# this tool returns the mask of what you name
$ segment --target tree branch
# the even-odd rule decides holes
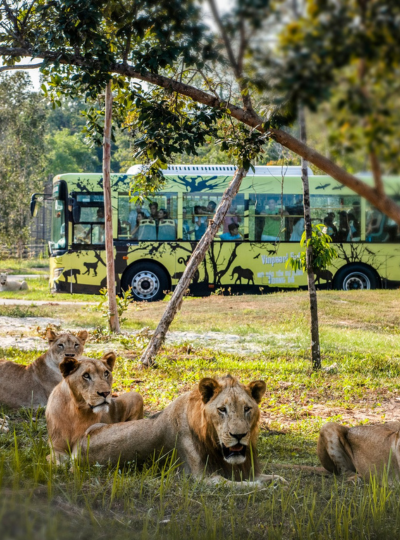
[[[43,66],[43,63],[39,63],[41,64],[32,64],[22,65],[4,66],[0,67],[0,72],[11,70],[23,70],[34,69],[39,68]]]
[[[377,191],[372,187],[346,171],[316,151],[283,130],[270,128],[267,135],[283,146],[312,163],[324,172],[366,199],[378,209],[391,218],[400,225],[400,206],[385,194],[379,197]],[[228,110],[231,117],[265,134],[264,119],[253,111],[248,111],[197,88],[161,75],[147,72],[137,72],[131,66],[120,63],[110,65],[110,72],[137,79],[178,93],[210,107]],[[51,62],[57,61],[60,63],[80,67],[96,68],[96,63],[92,62],[88,63],[81,55],[68,55],[64,53],[47,51],[35,53],[31,50],[20,48],[15,48],[0,46],[0,56],[41,58]]]

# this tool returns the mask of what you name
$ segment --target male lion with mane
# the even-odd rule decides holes
[[[50,396],[46,410],[46,417],[53,459],[57,462],[61,462],[67,457],[67,453],[84,435],[87,429],[96,424],[110,424],[143,418],[143,399],[137,392],[130,392],[123,394],[116,398],[112,398],[112,373],[116,358],[115,353],[111,352],[104,355],[101,360],[82,357],[79,362],[75,358],[65,357],[59,367],[64,378],[61,383],[56,386]]]
[[[49,349],[32,363],[26,366],[8,361],[0,361],[0,403],[11,408],[30,407],[36,408],[46,405],[49,396],[53,389],[62,379],[59,365],[65,356],[78,359],[82,354],[88,335],[87,331],[80,331],[76,336],[70,333],[56,334],[53,330],[48,329],[45,336],[49,344]]]
[[[215,475],[206,480],[211,483],[251,480],[254,485],[273,480],[286,481],[277,475],[263,475],[259,473],[256,446],[260,414],[258,406],[266,390],[264,381],[255,381],[246,386],[229,375],[221,379],[203,378],[195,389],[180,396],[161,412],[147,419],[108,426],[94,426],[85,433],[90,433],[90,442],[84,437],[75,448],[73,454],[77,455],[80,447],[82,457],[87,455],[90,462],[104,464],[110,462],[114,464],[127,462],[136,459],[142,460],[161,452],[169,452],[176,448],[178,456],[187,472],[200,479],[204,473]]]

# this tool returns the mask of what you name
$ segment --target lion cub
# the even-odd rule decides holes
[[[49,350],[27,366],[14,363],[10,361],[0,361],[0,404],[6,405],[11,408],[45,406],[49,396],[54,388],[62,379],[59,367],[60,363],[66,356],[75,359],[79,358],[82,354],[88,335],[87,331],[80,331],[77,336],[69,333],[55,334],[54,330],[48,329],[46,335],[49,345]]]
[[[82,438],[90,427],[96,424],[111,424],[133,420],[143,419],[143,400],[140,394],[133,392],[126,393],[116,398],[111,397],[113,379],[112,374],[116,358],[115,353],[109,352],[100,360],[83,357],[79,362],[74,358],[66,357],[60,365],[60,369],[64,379],[51,393],[46,410],[46,417],[50,442],[52,450],[52,457],[58,462],[62,461],[69,449],[72,449],[76,442]]]

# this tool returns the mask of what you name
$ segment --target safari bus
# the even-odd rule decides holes
[[[153,301],[162,299],[178,283],[197,243],[205,231],[226,188],[235,172],[235,167],[226,165],[171,165],[164,171],[165,181],[164,188],[148,199],[140,200],[129,195],[132,178],[140,171],[140,166],[131,167],[126,174],[111,174],[116,285],[118,293],[130,290],[135,301]],[[294,271],[286,264],[289,258],[299,257],[301,250],[299,243],[304,229],[301,171],[299,167],[258,166],[248,173],[203,262],[194,276],[190,288],[192,295],[205,295],[214,292],[229,294],[249,292],[258,293],[306,286],[306,277],[301,270]],[[310,169],[310,190],[313,222],[322,224],[336,247],[338,256],[329,268],[316,274],[317,287],[353,290],[400,286],[400,231],[398,225],[349,189],[328,176],[313,175]],[[104,218],[104,204],[101,174],[60,174],[53,179],[51,240],[49,244],[51,289],[57,292],[72,293],[98,293],[106,284],[106,268]],[[400,195],[400,179],[386,178],[387,193],[396,199]],[[35,214],[39,198],[33,194],[30,210]]]

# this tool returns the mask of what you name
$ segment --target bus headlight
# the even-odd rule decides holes
[[[62,268],[55,268],[53,274],[53,279],[56,280],[60,277],[64,270],[63,266]]]

